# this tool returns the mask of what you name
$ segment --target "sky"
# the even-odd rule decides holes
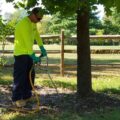
[[[101,5],[96,6],[98,7],[98,11],[100,12],[98,15],[98,16],[101,20],[104,16],[104,7]]]
[[[0,3],[1,7],[0,8],[1,12],[1,16],[2,14],[4,18],[5,16],[5,14],[8,13],[13,13],[15,10],[12,4],[13,3],[6,3],[5,0],[0,0]],[[98,16],[101,20],[104,15],[104,10],[103,6],[99,5],[98,6],[98,11],[100,11],[100,14],[99,12]],[[18,1],[20,0],[15,0]]]
[[[11,13],[15,11],[15,10],[12,4],[10,3],[6,3],[5,0],[0,0],[0,6],[1,4],[0,10],[2,10],[1,13],[3,16],[7,11],[7,13]]]

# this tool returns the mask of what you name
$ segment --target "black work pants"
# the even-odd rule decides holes
[[[12,99],[14,101],[20,100],[23,99],[27,99],[31,97],[32,95],[32,87],[30,83],[29,73],[33,65],[33,61],[31,57],[28,55],[22,55],[18,56],[14,56],[15,60],[14,65],[14,70],[13,77],[14,79],[13,84]],[[32,82],[34,84],[35,75],[35,71],[33,67],[31,74]]]

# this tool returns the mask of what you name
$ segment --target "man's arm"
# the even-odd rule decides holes
[[[39,46],[41,53],[41,55],[44,56],[42,57],[47,56],[47,52],[45,48],[44,47],[42,40],[40,37],[39,33],[38,32],[36,28],[36,32],[35,36],[36,34],[35,39],[36,40]]]

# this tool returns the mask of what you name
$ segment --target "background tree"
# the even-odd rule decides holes
[[[105,16],[103,19],[104,33],[105,34],[120,34],[120,13],[117,13],[117,12],[116,8],[111,8],[112,13],[111,14],[110,16]]]
[[[120,4],[119,0],[98,0],[74,0],[74,3],[73,0],[42,0],[42,3],[49,12],[49,13],[53,14],[59,11],[62,16],[73,16],[76,12],[77,19],[76,17],[77,23],[77,90],[78,96],[85,96],[92,92],[91,75],[91,64],[90,49],[89,30],[89,20],[90,12],[91,10],[96,8],[95,6],[96,4],[100,4],[104,5],[106,13],[109,14],[111,10],[109,9],[112,7],[116,7],[118,12],[120,11]],[[29,8],[31,7],[36,5],[34,4],[38,4],[38,0],[28,0],[27,7],[25,8]],[[15,0],[6,0],[9,2]],[[24,6],[25,7],[24,5],[19,3],[20,6]],[[24,2],[27,0],[23,0]]]
[[[59,34],[61,29],[64,29],[65,31],[65,35],[69,35],[68,36],[72,35],[76,35],[76,25],[77,23],[76,18],[76,14],[72,16],[62,17],[58,11],[56,14],[52,15],[50,20],[49,21],[49,26],[48,30],[50,30],[47,32],[52,33]],[[103,28],[102,22],[101,21],[97,16],[99,12],[91,11],[90,14],[90,19],[89,24],[90,34],[94,34],[93,35],[97,34],[97,31],[104,29]]]
[[[76,14],[72,16],[67,17],[63,16],[61,16],[59,12],[58,12],[50,17],[52,18],[48,20],[48,23],[46,27],[47,29],[46,33],[49,34],[59,34],[62,28],[63,30],[64,28],[64,32],[66,37],[65,36],[66,40],[65,38],[65,44],[70,44],[74,45],[72,44],[76,45],[76,40],[71,39],[70,36],[75,35],[76,35],[76,25],[77,23],[76,18]],[[90,14],[90,18],[89,25],[90,35],[102,34],[103,32],[103,28],[101,20],[97,17],[98,13],[99,12],[91,11]]]
[[[76,26],[75,28],[76,24],[76,19],[75,21],[76,17],[74,14],[74,16],[70,16],[66,18],[67,17],[62,17],[58,11],[57,13],[51,16],[51,20],[49,22],[49,32],[55,34],[59,34],[62,28],[63,29],[65,30],[65,35],[69,35],[69,36],[74,34],[75,36],[76,32]]]
[[[98,16],[97,18],[97,16],[99,12],[93,11],[91,11],[90,14],[89,27],[90,35],[95,35],[99,34],[99,32],[100,30],[102,34],[103,31],[103,27],[102,22],[99,18]]]
[[[9,35],[13,34],[13,30],[14,32],[13,28],[14,29],[12,25],[11,27],[11,25],[7,23],[3,23],[1,16],[0,17],[0,40],[2,47],[2,54],[0,54],[0,65],[2,65],[2,66],[7,62],[4,56],[4,52],[6,43],[6,39],[7,35]]]
[[[43,17],[42,21],[37,24],[37,27],[40,34],[49,34],[50,33],[49,30],[49,25],[50,27],[49,23],[51,19],[51,16],[47,15]]]

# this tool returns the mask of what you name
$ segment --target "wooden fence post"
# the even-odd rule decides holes
[[[60,72],[61,76],[64,76],[64,30],[61,30],[61,37],[60,35],[61,43],[61,54],[60,67]]]

